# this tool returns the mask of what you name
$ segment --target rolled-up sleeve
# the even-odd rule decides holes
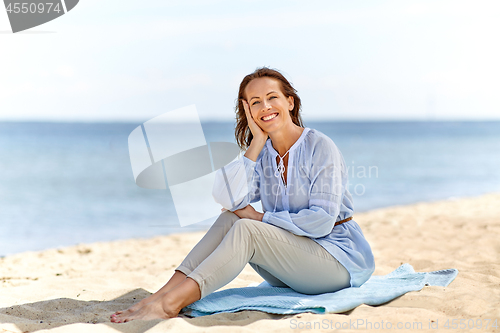
[[[315,145],[310,158],[311,162],[308,172],[310,181],[309,192],[309,208],[302,209],[296,213],[291,213],[288,211],[272,212],[266,211],[263,217],[264,222],[283,228],[297,235],[313,238],[318,238],[323,237],[331,233],[340,212],[341,204],[347,183],[347,173],[344,160],[340,152],[332,140],[320,140]]]
[[[259,159],[255,162],[244,156],[228,164],[217,171],[215,177],[212,193],[214,200],[228,210],[233,211],[246,207],[249,204],[260,200],[259,185],[261,179],[256,167]]]

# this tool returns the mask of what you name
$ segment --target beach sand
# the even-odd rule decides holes
[[[376,267],[374,275],[382,275],[391,272],[403,263],[410,263],[416,271],[423,272],[451,268],[459,269],[458,277],[447,287],[426,286],[420,292],[410,292],[384,305],[374,306],[362,305],[346,313],[319,315],[306,313],[295,315],[273,315],[256,311],[246,311],[195,318],[179,317],[169,320],[135,321],[119,324],[109,322],[109,314],[124,309],[159,289],[171,276],[175,268],[204,234],[203,232],[80,245],[65,248],[17,254],[0,259],[0,332],[26,332],[49,330],[53,332],[161,332],[169,330],[173,332],[250,332],[258,331],[275,332],[302,327],[305,331],[309,327],[316,332],[331,332],[337,327],[357,323],[357,329],[352,326],[341,331],[359,331],[364,328],[387,327],[389,321],[393,327],[413,327],[415,331],[437,331],[428,325],[438,326],[440,330],[453,331],[444,327],[447,320],[460,319],[476,332],[499,331],[491,328],[483,329],[489,319],[500,321],[500,194],[488,194],[483,196],[384,208],[354,215],[354,219],[361,227],[374,252]],[[224,288],[245,287],[254,282],[262,282],[262,278],[248,264],[240,275]],[[484,326],[477,330],[479,322]]]

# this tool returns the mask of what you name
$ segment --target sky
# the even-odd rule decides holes
[[[0,8],[0,121],[145,121],[172,110],[195,103],[201,120],[234,120],[234,107],[239,84],[244,76],[264,65],[280,70],[297,89],[303,105],[302,114],[304,120],[343,120],[366,121],[407,120],[500,120],[500,44],[497,39],[500,28],[500,1],[421,0],[393,1],[344,1],[174,0],[131,1],[127,0],[81,0],[73,10],[55,20],[23,32],[12,34],[6,11]]]

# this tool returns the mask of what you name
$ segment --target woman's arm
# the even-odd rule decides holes
[[[258,170],[256,170],[257,161],[262,151],[268,136],[255,122],[252,117],[249,110],[248,104],[243,99],[243,102],[249,127],[253,135],[253,138],[244,156],[218,170],[216,174],[212,194],[216,202],[221,204],[224,208],[233,212],[244,208],[251,203],[260,200],[259,185],[260,187],[260,176]],[[258,216],[250,212],[253,219]]]
[[[255,122],[251,115],[247,101],[242,100],[248,124],[253,137],[251,142],[244,156],[255,162],[258,156],[262,150],[266,142],[268,137],[268,133],[263,131]]]

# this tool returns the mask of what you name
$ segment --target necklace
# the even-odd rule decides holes
[[[285,187],[286,189],[287,185],[284,178],[285,167],[283,162],[284,158],[288,153],[290,150],[290,149],[282,156],[280,156],[278,152],[278,156],[280,160],[277,167],[275,174],[276,177],[281,177],[283,181]]]
[[[280,160],[280,161],[278,164],[277,169],[275,173],[275,177],[280,177],[281,175],[281,178],[285,187],[285,189],[287,188],[287,184],[285,183],[284,174],[285,169],[283,161],[284,158],[288,153],[290,149],[282,156],[280,156],[279,153],[277,154]],[[276,212],[276,207],[278,195],[278,193],[277,192],[275,199],[274,211],[272,212]]]

